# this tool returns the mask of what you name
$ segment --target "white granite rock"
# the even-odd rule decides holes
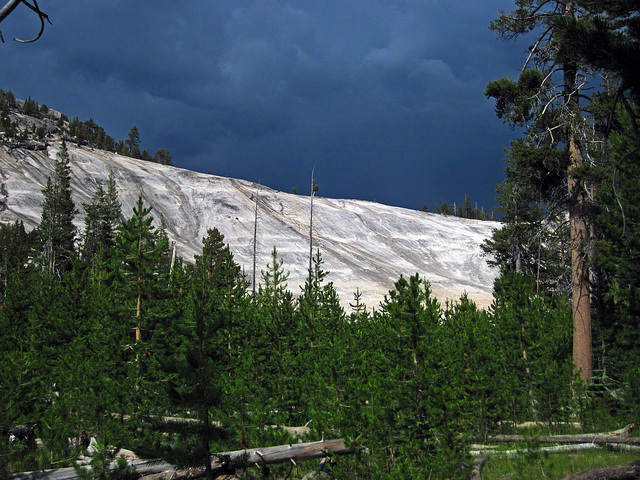
[[[246,181],[210,175],[133,159],[104,151],[68,144],[72,176],[73,198],[80,212],[75,222],[82,231],[84,214],[82,204],[89,203],[95,187],[106,184],[110,172],[114,171],[124,218],[129,218],[139,195],[154,208],[152,212],[157,224],[162,219],[171,240],[176,242],[178,253],[188,263],[200,252],[202,239],[209,228],[218,228],[250,280],[252,276],[255,195],[259,198],[257,233],[257,280],[270,259],[271,250],[275,245],[290,275],[288,285],[293,294],[298,294],[306,276],[309,263],[309,225],[310,197],[280,192]],[[499,224],[494,222],[470,220],[388,206],[372,202],[314,197],[314,252],[319,248],[324,261],[324,269],[330,272],[326,281],[333,282],[343,305],[347,308],[357,288],[362,294],[362,301],[370,308],[376,308],[401,275],[408,276],[418,273],[430,282],[434,293],[441,301],[456,300],[465,292],[480,306],[489,306],[496,270],[489,268],[481,254],[480,245]],[[42,190],[52,172],[59,145],[52,145],[45,151],[0,148],[0,222],[22,219],[27,228],[35,227],[40,219],[43,198]]]

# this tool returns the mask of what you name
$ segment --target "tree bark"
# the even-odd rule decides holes
[[[593,375],[592,368],[592,346],[590,288],[589,276],[585,250],[589,240],[585,208],[585,201],[582,182],[569,173],[568,180],[569,188],[571,244],[572,278],[573,344],[573,354],[574,364],[579,373],[582,380],[590,381]],[[583,166],[582,154],[576,140],[573,136],[570,141],[571,170]]]
[[[581,118],[577,81],[577,66],[571,61],[565,61],[563,65],[564,77],[564,102],[569,116],[568,133],[568,142],[570,158],[570,165],[568,171],[568,186],[571,250],[573,335],[573,354],[574,364],[583,381],[590,381],[593,375],[592,368],[592,345],[591,322],[590,288],[588,264],[586,260],[586,247],[589,239],[586,218],[587,214],[583,183],[575,174],[584,164],[581,146],[578,138],[579,122]],[[575,15],[574,3],[570,1],[565,4],[563,15],[572,19]]]

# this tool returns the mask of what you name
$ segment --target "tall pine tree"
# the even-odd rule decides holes
[[[115,244],[116,229],[121,210],[114,175],[110,172],[106,190],[100,185],[95,191],[90,204],[83,204],[86,213],[85,227],[83,235],[82,256],[87,265],[96,266],[99,262],[112,255]]]
[[[63,272],[70,269],[72,259],[75,253],[75,243],[76,229],[73,220],[77,212],[71,195],[70,178],[69,153],[64,140],[57,155],[53,178],[49,177],[44,192],[44,201],[40,224],[38,228],[39,236],[43,246],[42,264],[50,274]]]
[[[589,276],[589,250],[592,242],[589,207],[593,200],[593,193],[588,182],[584,177],[585,158],[589,161],[588,154],[590,129],[582,114],[580,100],[584,95],[582,88],[587,78],[584,72],[584,65],[556,40],[554,19],[560,17],[569,21],[587,12],[573,1],[516,0],[516,9],[510,13],[504,13],[496,20],[491,23],[491,28],[499,33],[503,38],[512,39],[534,31],[538,35],[517,83],[505,78],[488,84],[485,94],[496,99],[496,111],[499,117],[515,125],[526,126],[528,141],[535,146],[552,146],[565,148],[569,159],[566,170],[567,193],[566,202],[570,226],[572,308],[574,324],[574,362],[584,381],[592,378],[591,288]]]

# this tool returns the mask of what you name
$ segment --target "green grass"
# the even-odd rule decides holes
[[[603,447],[598,449],[574,452],[551,453],[547,452],[541,453],[524,453],[519,455],[501,456],[493,456],[489,458],[484,467],[482,476],[483,480],[503,480],[507,479],[530,480],[538,479],[555,480],[560,480],[570,475],[592,468],[625,464],[640,459],[640,453],[624,452],[615,452]]]

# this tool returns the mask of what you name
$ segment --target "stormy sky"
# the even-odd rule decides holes
[[[322,197],[365,199],[414,209],[462,201],[465,194],[485,208],[495,205],[495,184],[504,179],[503,149],[515,134],[494,115],[494,103],[482,94],[487,83],[504,76],[516,78],[523,63],[527,42],[502,42],[487,26],[503,10],[513,10],[513,0],[163,0],[145,1],[123,0],[39,0],[39,5],[52,21],[39,41],[28,45],[12,41],[12,37],[29,38],[39,31],[39,19],[23,5],[0,25],[6,43],[0,44],[0,87],[23,99],[28,96],[81,121],[92,118],[117,140],[125,139],[132,125],[139,127],[142,148],[154,153],[158,148],[169,148],[178,167],[254,181],[279,190],[309,195],[312,169]]]

